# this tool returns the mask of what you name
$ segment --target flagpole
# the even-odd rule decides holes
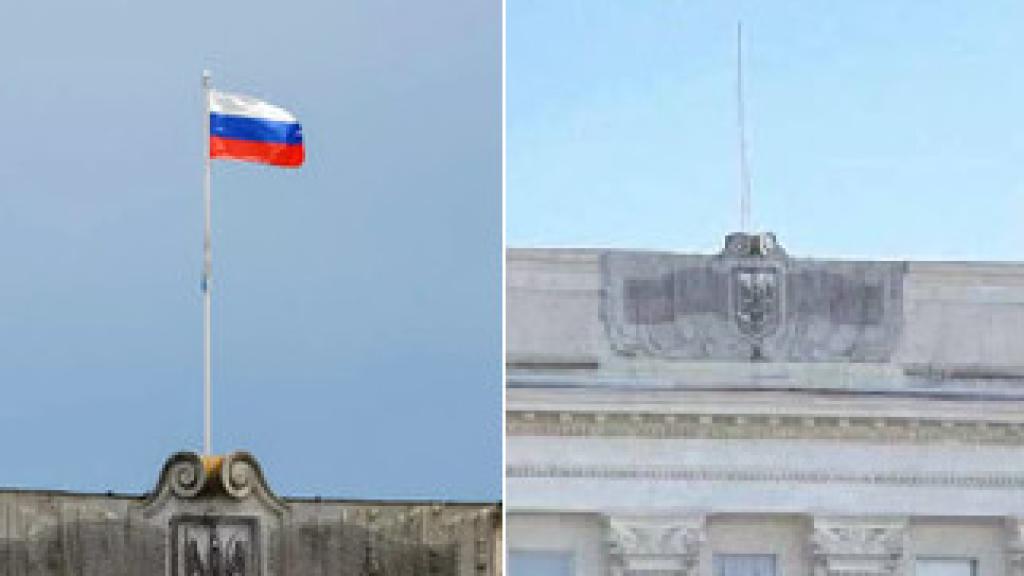
[[[738,20],[736,31],[736,89],[737,121],[739,154],[740,204],[740,226],[742,232],[750,232],[751,190],[751,181],[747,147],[746,120],[743,84],[743,56],[742,33],[742,22]]]
[[[204,237],[203,247],[204,253],[202,284],[204,303],[204,357],[203,361],[204,383],[204,440],[203,449],[205,455],[212,455],[211,434],[211,285],[212,279],[211,182],[210,135],[210,88],[211,74],[207,69],[202,72],[202,83],[205,113],[203,118],[204,134]]]

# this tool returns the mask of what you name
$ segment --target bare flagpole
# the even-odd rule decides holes
[[[751,192],[751,180],[747,149],[747,144],[745,120],[745,109],[743,85],[743,70],[742,21],[737,21],[736,50],[736,82],[737,114],[739,154],[740,188],[741,195],[740,202],[740,224],[742,232],[750,232]]]
[[[203,366],[204,376],[204,455],[212,455],[211,434],[211,283],[212,279],[211,186],[210,131],[210,85],[211,75],[208,70],[203,70],[202,83],[205,111],[203,120],[204,132],[204,238],[203,246],[204,254],[202,288],[204,300],[204,362]]]

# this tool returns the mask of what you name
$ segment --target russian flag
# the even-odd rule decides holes
[[[210,157],[214,159],[230,159],[267,164],[284,167],[300,167],[304,160],[304,150],[301,126],[292,114],[281,108],[248,96],[209,90],[210,128]]]

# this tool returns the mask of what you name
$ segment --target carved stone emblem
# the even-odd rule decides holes
[[[778,270],[771,267],[743,267],[733,270],[734,302],[734,315],[740,332],[751,339],[758,341],[773,334],[779,326],[781,301],[780,296],[781,284]]]
[[[705,538],[705,522],[704,517],[609,517],[608,522],[609,557],[612,563],[612,575],[619,576],[649,574],[662,575],[690,576],[697,573],[700,546]]]
[[[172,573],[176,576],[258,576],[259,564],[257,557],[256,520],[252,518],[210,517],[197,517],[189,516],[175,519],[172,523],[173,531]]]
[[[289,507],[270,491],[256,460],[247,452],[235,452],[221,456],[202,456],[198,454],[182,452],[172,456],[163,467],[157,487],[143,505],[143,515],[150,523],[166,525],[169,576],[260,576],[282,574],[282,552],[285,542],[281,537]]]
[[[772,235],[732,234],[720,255],[705,255],[611,252],[602,255],[603,281],[602,317],[612,349],[623,355],[645,355],[669,359],[726,361],[759,360],[790,362],[825,361],[864,362],[887,362],[896,348],[903,321],[902,306],[904,263],[807,260],[789,258]]]

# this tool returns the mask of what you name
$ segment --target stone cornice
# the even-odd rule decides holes
[[[666,439],[798,439],[913,443],[954,442],[966,444],[1024,445],[1024,425],[1014,422],[993,422],[966,420],[896,417],[855,417],[790,415],[738,414],[683,414],[620,412],[538,412],[508,411],[505,427],[509,436],[612,437]]]
[[[958,488],[1004,490],[1024,490],[1024,474],[1013,474],[1000,472],[965,474],[952,471],[920,472],[891,471],[855,472],[820,470],[789,470],[758,468],[728,468],[685,466],[644,466],[513,464],[506,467],[506,476],[511,479],[580,479],[610,481],[661,481],[686,482],[755,483],[816,484],[839,484],[896,487],[936,488]]]

